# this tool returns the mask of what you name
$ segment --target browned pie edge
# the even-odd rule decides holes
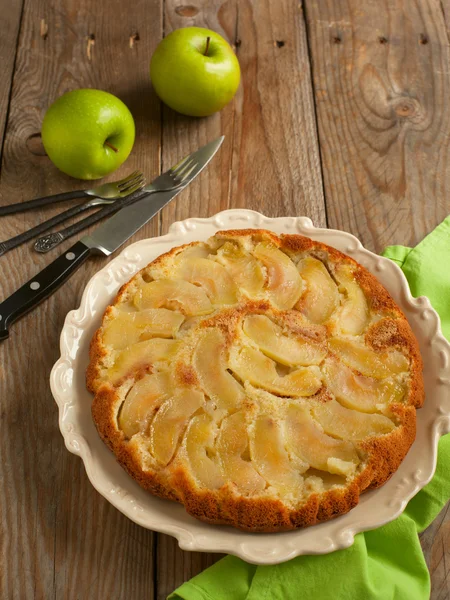
[[[360,493],[384,484],[398,468],[415,439],[416,429],[416,408],[420,408],[424,402],[423,367],[418,343],[403,313],[380,282],[366,269],[350,257],[333,248],[300,235],[277,235],[265,230],[230,230],[217,233],[235,237],[248,236],[268,238],[289,255],[304,251],[327,253],[333,262],[351,262],[356,268],[355,276],[374,310],[383,310],[392,316],[373,324],[366,333],[366,342],[378,351],[390,345],[400,349],[411,358],[411,377],[408,397],[401,403],[389,406],[400,424],[392,433],[367,439],[358,445],[359,450],[367,455],[366,468],[345,488],[312,494],[305,504],[294,510],[289,509],[279,499],[247,498],[236,494],[232,486],[228,484],[219,490],[206,490],[197,486],[189,472],[175,459],[168,473],[144,471],[141,467],[139,457],[133,444],[127,441],[115,422],[113,409],[116,399],[116,391],[111,385],[97,382],[99,360],[107,354],[101,343],[101,326],[95,334],[90,344],[90,362],[86,372],[87,387],[93,394],[92,415],[100,436],[126,471],[144,488],[154,495],[182,503],[189,514],[207,523],[230,525],[245,531],[258,532],[272,532],[295,529],[325,521],[345,513],[358,504]],[[188,245],[179,246],[160,256],[150,264],[155,265]],[[119,301],[136,276],[121,287],[112,305]],[[104,318],[112,308],[107,307]]]

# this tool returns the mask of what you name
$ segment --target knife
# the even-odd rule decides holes
[[[101,254],[108,256],[114,252],[154,216],[192,181],[203,169],[209,162],[222,144],[224,135],[189,155],[186,159],[194,159],[197,164],[189,173],[181,186],[169,190],[146,195],[132,204],[128,205],[117,212],[107,221],[96,229],[93,233],[82,238],[15,292],[0,304],[0,341],[6,339],[9,335],[9,326],[15,321],[31,310],[50,295],[62,284],[93,254]],[[170,169],[152,182],[153,189],[165,181]]]

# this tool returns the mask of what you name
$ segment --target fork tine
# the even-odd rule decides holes
[[[143,177],[136,180],[132,183],[131,183],[124,188],[119,192],[123,195],[129,194],[138,189],[141,189],[146,183],[146,181],[144,177]]]
[[[143,185],[135,185],[128,189],[120,195],[122,195],[122,197],[127,196],[132,194],[137,191],[142,189]]]
[[[181,177],[181,182],[179,183],[183,183],[190,175],[195,169],[199,163],[195,162],[194,163],[186,172],[185,170],[183,174]]]
[[[129,180],[125,182],[121,182],[118,186],[119,191],[122,191],[131,185],[135,184],[137,182],[145,179],[143,174],[138,172],[138,173],[134,178],[130,178]]]
[[[176,173],[182,166],[184,166],[187,161],[190,160],[190,156],[186,156],[178,163],[170,169],[171,174],[172,173]]]
[[[176,169],[173,173],[177,179],[183,178],[183,176],[187,169],[191,167],[193,160],[191,157],[189,160],[184,163],[181,167]]]
[[[135,170],[135,171],[118,181],[113,183],[115,183],[119,186],[122,185],[132,179],[141,174],[142,173],[138,170]]]
[[[138,171],[135,171],[134,173],[120,181],[117,182],[117,186],[120,187],[121,187],[128,184],[129,182],[133,181],[137,178],[141,177],[142,175],[143,174]]]

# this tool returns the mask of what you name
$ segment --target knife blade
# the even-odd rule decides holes
[[[18,319],[31,310],[55,291],[63,283],[93,254],[101,254],[108,256],[116,250],[153,217],[194,179],[205,168],[222,144],[224,137],[222,136],[191,154],[188,158],[195,158],[197,165],[183,182],[182,186],[167,191],[154,193],[154,188],[165,173],[152,182],[151,186],[153,194],[144,196],[135,202],[123,208],[99,227],[90,235],[85,236],[77,242],[25,284],[0,304],[0,341],[7,339],[9,335],[9,326]]]

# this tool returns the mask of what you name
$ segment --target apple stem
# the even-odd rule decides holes
[[[119,151],[118,148],[117,148],[109,142],[107,141],[105,141],[104,144],[110,148],[116,153],[120,152]]]
[[[204,54],[206,57],[208,54],[209,47],[210,43],[210,39],[212,39],[208,36],[206,40],[206,46]]]

